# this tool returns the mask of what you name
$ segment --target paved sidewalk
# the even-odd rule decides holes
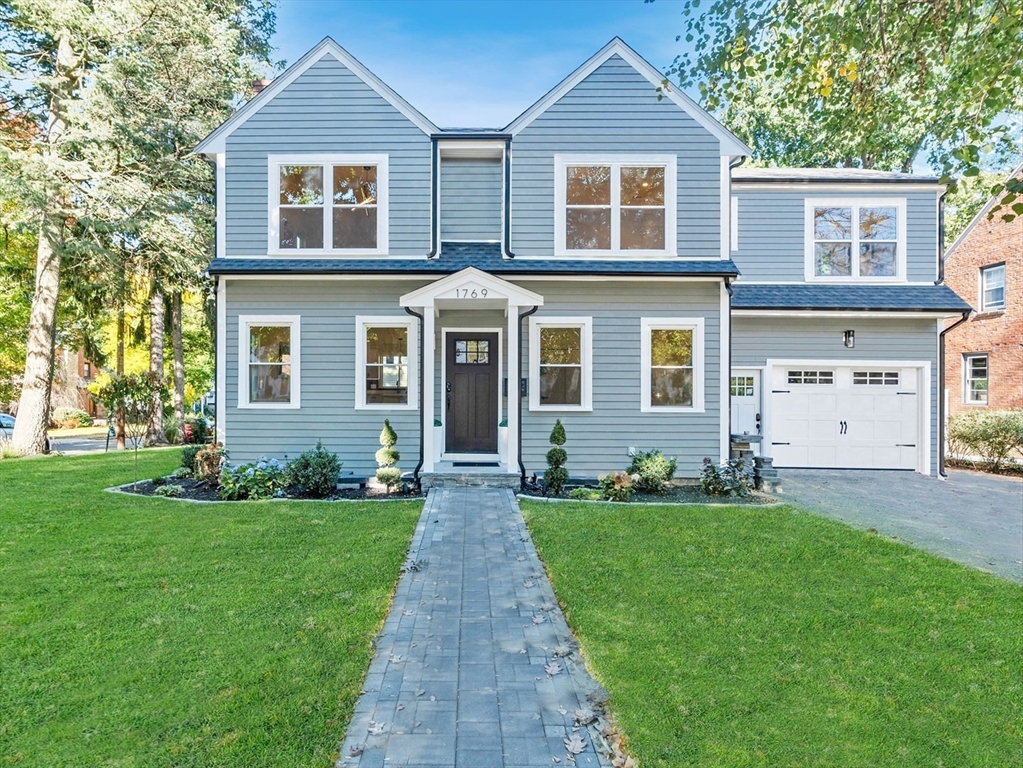
[[[571,766],[564,739],[578,736],[587,745],[575,758],[575,766],[610,766],[609,760],[595,750],[599,724],[579,727],[574,716],[581,711],[586,722],[607,696],[585,671],[510,489],[432,489],[414,535],[409,557],[337,763],[346,768],[437,766],[464,768]]]

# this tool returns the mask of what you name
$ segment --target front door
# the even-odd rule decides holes
[[[498,453],[498,410],[499,372],[498,335],[494,333],[476,333],[468,331],[447,333],[446,366],[446,390],[444,394],[444,406],[446,429],[446,451],[452,453]]]

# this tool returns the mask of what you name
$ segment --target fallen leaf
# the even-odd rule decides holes
[[[397,711],[401,711],[406,707],[402,704],[398,704],[396,708]]]
[[[397,663],[401,662],[402,658],[400,655],[395,654],[391,654],[389,657],[389,662],[392,663]]]
[[[371,735],[379,735],[384,733],[385,728],[385,724],[371,721],[367,731]]]
[[[572,755],[578,755],[585,751],[587,744],[581,737],[579,733],[573,733],[571,737],[564,739],[565,749]]]
[[[569,657],[572,653],[572,649],[566,646],[559,645],[554,648],[553,655],[556,657]]]
[[[407,609],[406,609],[404,610],[403,611],[403,615],[406,616],[411,616],[415,615],[415,612],[411,610]]]
[[[423,689],[418,689],[414,692],[417,697],[421,696],[425,694],[425,690]]]
[[[552,761],[555,763],[560,763],[561,761],[562,760],[558,757],[552,757]]]
[[[567,714],[567,710],[564,708],[562,707],[558,709],[558,712],[563,715],[565,715]]]
[[[549,676],[554,676],[562,672],[562,668],[557,661],[553,661],[545,665],[544,669]],[[568,711],[567,710],[561,713],[564,714]]]
[[[542,623],[546,622],[546,617],[541,613],[533,616],[532,619],[533,624],[538,625],[542,624]]]
[[[581,726],[587,725],[597,719],[597,715],[592,710],[586,709],[578,709],[574,712],[573,716],[576,723]]]
[[[364,750],[364,746],[360,744],[355,744],[350,747],[350,751],[349,755],[352,757],[357,757],[362,755]]]
[[[526,654],[529,652],[524,648],[518,651],[519,654]]]
[[[437,700],[435,696],[431,695],[429,698],[429,701],[434,702],[438,701]]]
[[[527,559],[523,556],[519,556],[515,558],[517,559],[516,560],[520,562],[524,561]]]
[[[536,582],[533,580],[528,580],[524,582],[523,583],[524,587],[528,588],[532,588],[536,586]]]

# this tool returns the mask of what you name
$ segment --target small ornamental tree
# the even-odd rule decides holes
[[[114,377],[98,391],[97,396],[109,414],[122,413],[125,421],[125,429],[134,449],[134,470],[133,491],[137,483],[137,451],[146,436],[150,422],[156,409],[162,407],[162,401],[166,397],[168,389],[164,380],[152,371]]]
[[[396,465],[400,458],[398,450],[394,448],[397,442],[397,435],[387,420],[385,418],[379,440],[381,447],[375,455],[378,466],[376,477],[378,481],[386,487],[389,492],[401,482],[401,470]]]
[[[553,428],[549,440],[554,447],[547,452],[546,457],[548,468],[544,474],[544,486],[546,493],[553,495],[559,495],[569,478],[568,472],[564,466],[567,461],[567,453],[562,447],[566,441],[566,433],[559,418]]]

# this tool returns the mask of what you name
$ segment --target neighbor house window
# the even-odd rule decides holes
[[[981,280],[981,312],[1000,311],[1005,309],[1005,264],[994,265],[980,270]]]
[[[703,389],[704,318],[680,318],[661,319],[643,318],[641,324],[641,411],[702,411],[704,407]]]
[[[530,382],[529,393],[531,410],[592,410],[592,318],[530,318]]]
[[[268,315],[264,316],[239,316],[239,408],[299,408],[299,371],[300,321],[297,316]]]
[[[356,321],[357,334],[356,375],[356,408],[409,409],[418,407],[417,394],[418,369],[416,359],[417,347],[415,322],[404,318],[370,317],[358,317]]]
[[[556,172],[556,250],[568,255],[673,255],[675,251],[676,171],[677,162],[675,156],[646,156],[609,158],[557,156],[555,160]]]
[[[387,157],[383,155],[348,156],[294,156],[270,156],[270,252],[341,253],[353,255],[387,253]]]
[[[852,201],[828,200],[806,200],[807,228],[807,252],[806,279],[905,279],[905,201],[901,199]]]
[[[965,385],[964,390],[964,404],[984,405],[988,404],[988,355],[969,355],[964,358]]]

